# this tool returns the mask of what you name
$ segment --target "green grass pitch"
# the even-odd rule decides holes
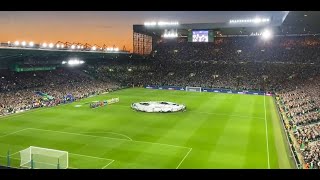
[[[292,162],[285,139],[272,97],[265,96],[191,92],[132,88],[89,98],[70,104],[56,107],[39,109],[0,118],[0,164],[5,166],[7,153],[10,149],[12,166],[19,166],[19,151],[28,147],[33,146],[61,150],[69,152],[69,168],[97,169],[130,168],[182,169],[187,168],[234,168],[238,169],[247,168],[263,169],[272,168],[293,168]],[[131,103],[140,101],[168,101],[185,104],[187,108],[186,112],[168,113],[151,113],[135,112],[130,108]],[[121,98],[119,103],[93,109],[84,103],[100,100],[110,99],[116,97]]]

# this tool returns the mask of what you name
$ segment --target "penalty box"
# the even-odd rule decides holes
[[[16,131],[0,137],[0,146],[2,146],[0,153],[0,158],[5,159],[8,148],[11,152],[10,158],[13,167],[19,167],[20,159],[20,151],[31,146],[67,151],[69,154],[69,168],[82,169],[94,169],[117,168],[179,168],[185,159],[189,154],[192,148],[167,144],[158,143],[154,142],[138,141],[121,137],[117,138],[113,137],[97,136],[86,134],[33,128],[27,128],[22,130]]]

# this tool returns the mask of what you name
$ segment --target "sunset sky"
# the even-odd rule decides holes
[[[121,49],[125,45],[127,50],[132,50],[132,28],[133,24],[142,24],[146,21],[156,21],[163,20],[178,21],[180,24],[185,23],[203,23],[224,22],[234,18],[249,18],[253,16],[266,14],[271,12],[258,12],[254,11],[248,12],[233,12],[185,11],[158,11],[154,12],[150,11],[72,11],[51,11],[47,12],[37,11],[22,11],[16,12],[12,11],[8,12],[2,11],[0,14],[0,41],[3,42],[11,41],[13,42],[17,40],[22,41],[34,41],[35,43],[52,42],[54,43],[58,41],[69,42],[74,42],[94,44],[111,46],[115,45]]]

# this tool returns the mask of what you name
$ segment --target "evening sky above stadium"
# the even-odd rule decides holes
[[[276,11],[261,12],[257,11],[218,11],[220,12],[212,11],[106,11],[82,11],[51,11],[47,12],[35,11],[30,11],[6,12],[0,12],[0,42],[15,41],[33,41],[36,43],[64,41],[65,42],[74,42],[94,44],[112,46],[114,45],[120,48],[126,45],[126,49],[132,51],[132,24],[142,24],[146,21],[177,21],[180,23],[212,23],[225,22],[235,18],[250,18],[258,16],[276,16],[280,13]]]

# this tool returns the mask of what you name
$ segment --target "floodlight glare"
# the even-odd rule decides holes
[[[60,48],[60,45],[58,44],[55,46],[58,48]]]
[[[9,44],[12,42],[8,41],[8,45]]]
[[[80,46],[78,44],[77,49],[80,49]]]
[[[260,23],[261,21],[261,19],[259,18],[255,18],[254,21],[254,23]]]
[[[267,40],[271,38],[272,38],[272,32],[269,30],[267,29],[263,31],[262,34],[262,39]]]
[[[15,46],[19,46],[20,42],[19,41],[15,41],[14,44]]]
[[[119,51],[119,48],[115,48],[114,51]]]
[[[81,46],[81,49],[85,48],[83,47],[85,46]]]
[[[47,47],[47,43],[43,43],[42,46],[42,47],[46,48]]]
[[[94,46],[91,48],[94,52],[96,49],[96,47]]]
[[[49,46],[49,48],[53,48],[54,45],[52,44],[54,43],[50,43]]]
[[[32,42],[29,42],[29,46],[32,47],[34,46],[34,42],[30,41]]]
[[[62,64],[66,64],[67,62],[66,61],[62,61]]]
[[[26,42],[24,40],[21,44],[22,46],[26,46]]]
[[[72,44],[71,49],[75,49],[75,45],[73,45]]]
[[[64,44],[63,45],[62,43],[61,48],[64,48]]]

